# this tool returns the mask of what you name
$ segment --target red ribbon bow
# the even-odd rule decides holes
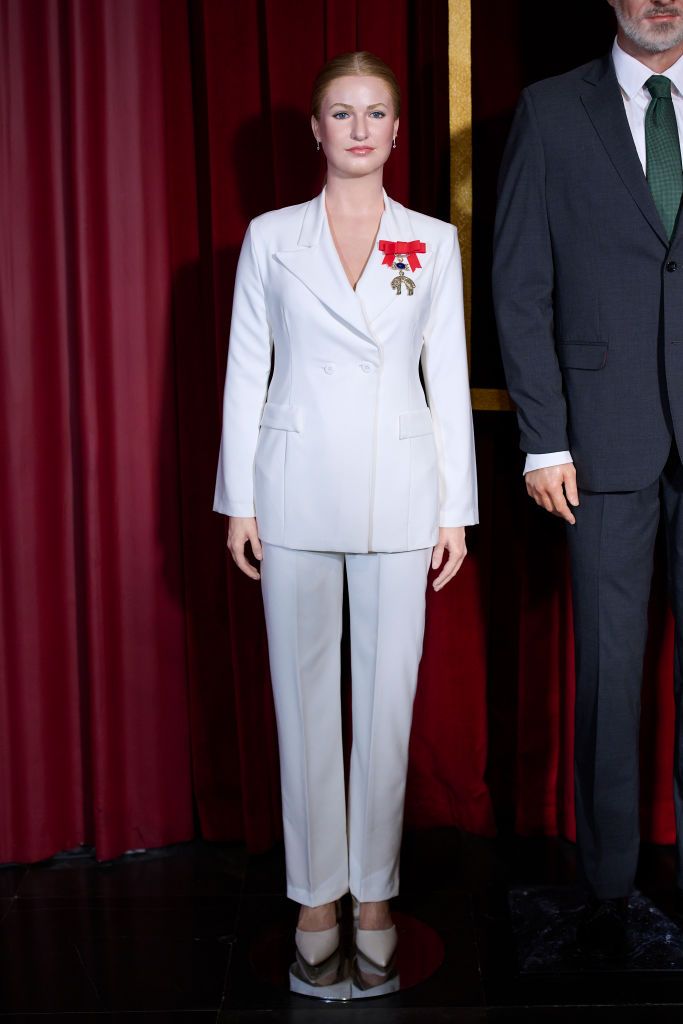
[[[406,255],[411,271],[422,268],[418,258],[417,253],[426,253],[426,243],[416,240],[408,242],[404,241],[395,242],[384,240],[379,240],[379,250],[385,254],[383,261],[383,265],[391,266],[397,255]]]

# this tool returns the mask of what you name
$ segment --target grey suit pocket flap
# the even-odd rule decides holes
[[[399,419],[399,438],[402,439],[429,434],[433,433],[433,428],[431,414],[428,408],[412,411],[400,414]]]
[[[573,343],[560,343],[556,345],[560,367],[593,370],[598,370],[604,367],[607,361],[608,348],[601,344]]]
[[[302,417],[300,408],[295,406],[281,405],[268,402],[264,407],[261,419],[261,426],[289,431],[300,432]]]

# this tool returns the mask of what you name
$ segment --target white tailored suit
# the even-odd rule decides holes
[[[461,266],[455,227],[405,208],[387,196],[375,246],[355,290],[348,281],[332,239],[323,193],[311,202],[267,213],[250,222],[240,256],[235,286],[214,509],[229,516],[256,516],[264,553],[260,568],[279,738],[288,895],[302,904],[319,905],[350,891],[362,902],[389,899],[398,890],[398,864],[412,707],[423,640],[427,572],[439,529],[477,523],[477,492],[463,312]],[[348,581],[351,634],[353,730],[347,821],[339,691],[344,570]],[[419,269],[405,271],[416,285],[413,296],[390,286],[398,271],[384,264],[378,240],[425,242]]]

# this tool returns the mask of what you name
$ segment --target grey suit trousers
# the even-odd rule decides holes
[[[575,526],[568,527],[572,577],[576,651],[575,776],[577,838],[582,875],[593,893],[600,899],[628,896],[633,886],[639,851],[639,727],[642,672],[647,632],[647,617],[656,533],[662,513],[666,527],[669,589],[676,622],[674,683],[676,710],[674,788],[678,852],[678,884],[683,887],[683,743],[681,735],[681,702],[683,698],[683,467],[675,447],[663,472],[650,486],[638,491],[607,493],[581,491]]]

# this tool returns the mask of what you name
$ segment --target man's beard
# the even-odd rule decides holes
[[[656,14],[661,14],[662,8],[654,8],[637,18],[629,18],[622,12],[621,5],[618,1],[615,7],[615,11],[618,23],[627,38],[643,50],[652,53],[660,53],[677,46],[683,42],[683,19],[680,7],[674,7],[667,9],[667,13],[679,15],[679,19],[674,22],[663,21],[645,22],[642,18]]]

